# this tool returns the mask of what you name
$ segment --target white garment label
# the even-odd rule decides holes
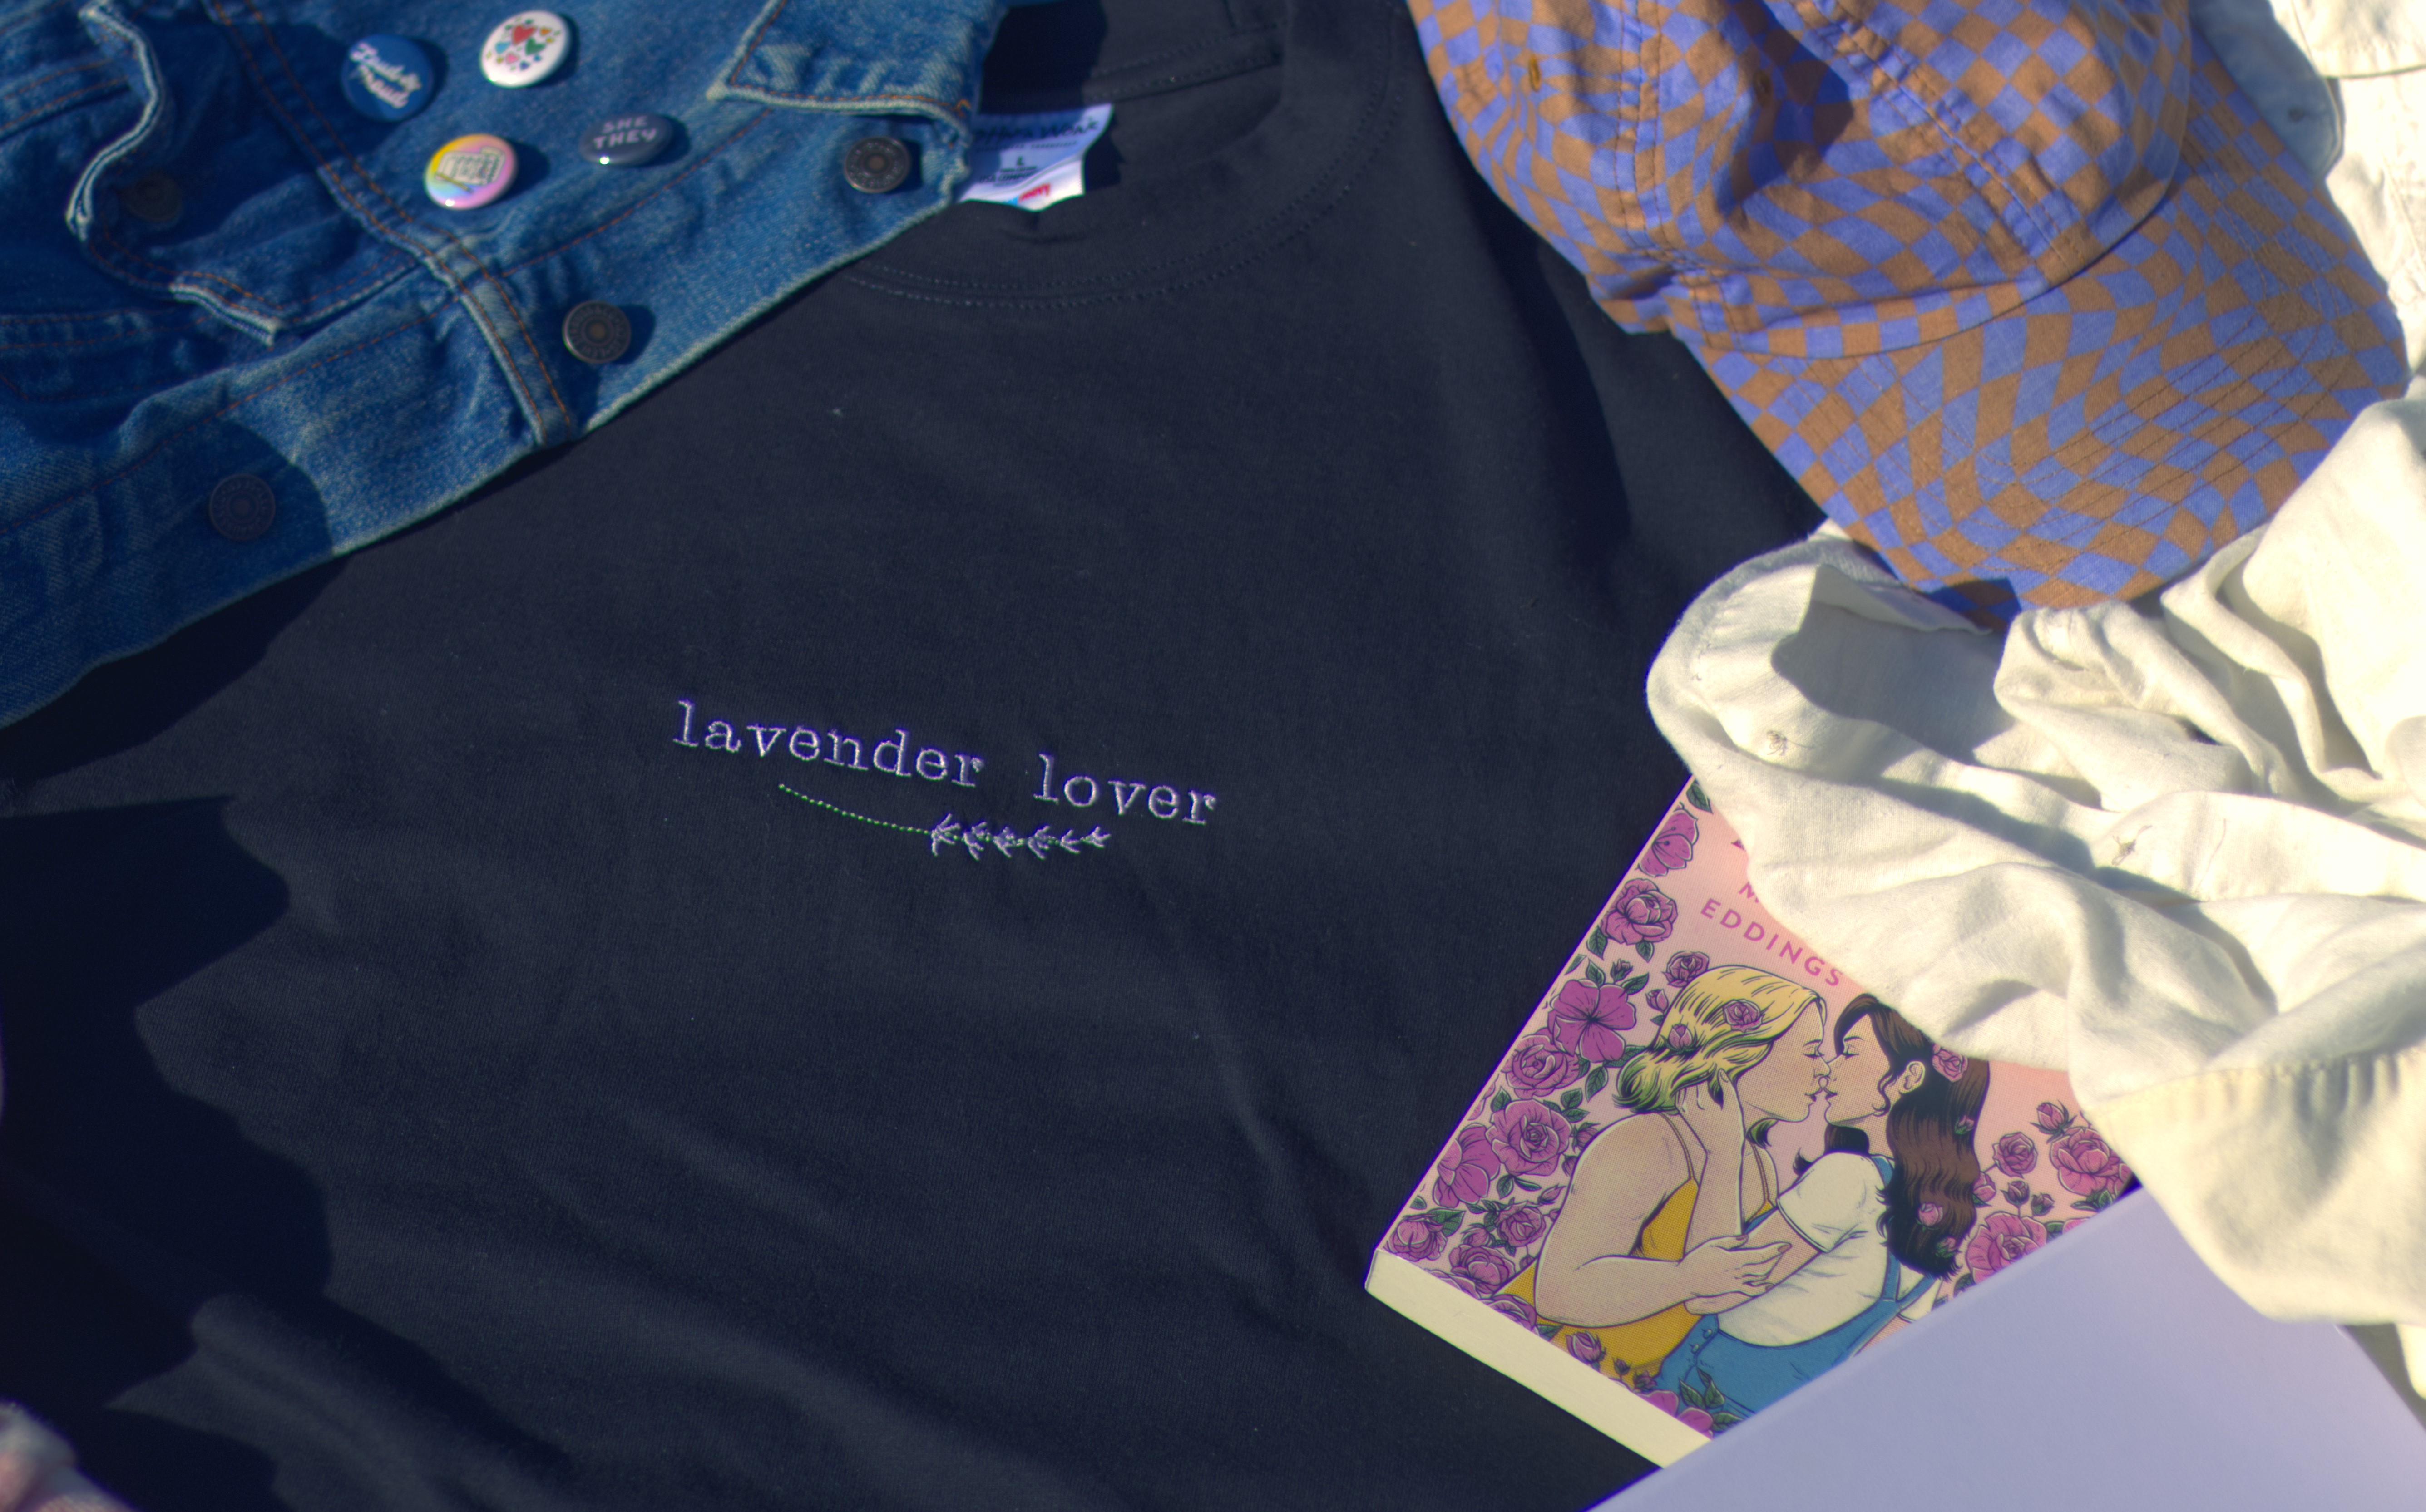
[[[1011,115],[978,115],[972,120],[974,137],[969,155],[971,176],[957,198],[1008,203],[1033,211],[1084,193],[1083,156],[1109,123],[1112,106],[1105,103],[1080,110]]]

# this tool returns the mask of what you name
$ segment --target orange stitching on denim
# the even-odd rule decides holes
[[[80,322],[125,316],[151,316],[163,313],[154,308],[139,308],[105,311],[89,311],[54,314],[0,315],[0,326]]]
[[[69,404],[102,399],[133,393],[157,393],[159,386],[156,380],[145,379],[101,389],[74,388],[53,397],[39,396],[13,385],[9,385],[22,402],[28,404]]]
[[[31,92],[41,86],[67,75],[100,69],[116,67],[112,60],[105,57],[54,70],[0,93],[0,102],[5,102]]]
[[[748,86],[735,88],[736,94],[746,91],[752,96],[771,96],[778,99],[806,103],[870,105],[931,105],[950,114],[957,113],[938,96],[906,93],[870,96],[807,94]]]
[[[266,74],[251,48],[244,42],[235,24],[218,0],[211,0],[211,9],[242,56],[249,72],[252,73],[267,105],[284,121],[292,134],[319,169],[331,174],[332,191],[343,198],[372,228],[396,235],[384,219],[361,201],[343,180],[336,168],[321,153],[301,126],[277,99]],[[256,5],[250,8],[278,56],[291,85],[312,113],[341,145],[343,137],[311,102],[310,96],[294,74],[292,65],[276,47],[274,37],[269,34],[267,22]],[[460,281],[443,266],[437,272],[454,298],[461,298],[465,292]],[[509,368],[509,376],[527,402],[531,396]],[[477,309],[467,305],[474,318],[486,329],[488,323]],[[377,187],[376,180],[365,172],[362,176]],[[348,157],[359,172],[361,164]],[[406,223],[411,224],[411,217],[405,217]]]
[[[106,229],[95,229],[92,239],[127,259],[169,279],[172,282],[181,275],[222,285],[240,298],[272,313],[282,312],[283,307],[264,297],[255,294],[235,281],[221,275],[199,269],[186,270],[154,263],[142,257],[114,239]]]
[[[251,291],[229,277],[199,269],[180,269],[147,259],[110,236],[106,231],[96,231],[95,237],[130,261],[169,279],[172,285],[179,277],[205,280],[223,286],[267,312],[274,314],[307,314],[316,307],[309,301],[298,309]],[[348,294],[382,275],[375,270],[322,298],[330,300]],[[232,25],[227,28],[240,52],[244,49]],[[318,153],[305,145],[318,162]],[[247,63],[251,64],[251,54],[246,54]],[[214,9],[218,9],[217,0],[213,0]]]
[[[518,305],[504,283],[471,249],[450,232],[442,227],[438,230],[497,290],[497,295],[522,333],[532,359],[569,431],[576,428],[573,410],[557,386],[541,346],[526,323]],[[342,146],[343,137],[322,114],[297,74],[293,64],[283,52],[261,10],[257,0],[246,0],[247,7],[263,29],[265,41],[280,62],[297,94],[335,141]],[[372,189],[410,224],[414,223],[352,155],[347,153],[347,162],[371,185]],[[316,148],[310,148],[315,159],[334,172],[335,169],[321,159]],[[486,325],[476,305],[467,302],[467,307]],[[212,0],[216,8],[219,0]]]
[[[383,219],[363,203],[341,180],[338,168],[330,162],[277,100],[252,52],[244,42],[220,0],[210,0],[211,7],[242,56],[249,69],[255,73],[269,106],[288,121],[290,129],[317,165],[332,175],[332,185],[371,225],[382,230],[390,230]],[[342,145],[343,137],[321,114],[270,30],[267,22],[254,0],[247,0],[248,6],[264,33],[264,39],[274,53],[296,93],[331,137]],[[460,299],[463,299],[467,313],[488,331],[491,328],[490,319],[469,297],[461,281],[449,270],[441,265],[437,273]],[[416,224],[356,160],[348,153],[347,161],[378,196],[398,214],[407,225]],[[507,377],[529,407],[536,410],[536,397],[518,370],[518,363],[506,362]],[[558,394],[536,350],[536,342],[531,342],[534,359],[538,362],[569,428],[572,425],[572,413]],[[441,234],[494,282],[494,278],[480,262],[454,234],[440,228]],[[520,325],[520,314],[514,311],[510,297],[504,299]],[[528,330],[525,328],[525,339],[530,341]]]
[[[8,352],[75,347],[142,339],[154,333],[149,331],[135,331],[105,336],[98,336],[71,341],[39,342],[0,342],[0,352]],[[191,328],[198,315],[182,322],[183,328]],[[165,327],[162,329],[183,329],[178,327]]]
[[[282,304],[249,290],[227,277],[201,269],[182,268],[150,260],[115,239],[105,230],[96,230],[94,237],[129,261],[166,277],[173,284],[180,278],[204,279],[223,285],[272,314],[308,315],[322,302],[333,301],[374,281],[397,276],[374,270],[343,286],[298,305]]]
[[[22,126],[29,124],[83,98],[130,88],[123,79],[111,79],[91,85],[69,94],[50,101],[39,107],[0,124],[0,133],[11,132]]]
[[[0,23],[0,36],[35,23],[44,18],[44,8],[39,5],[28,5],[14,19]]]
[[[725,77],[729,81],[756,51],[765,34],[788,7],[789,0],[780,0],[763,17],[744,46],[741,57]]]
[[[465,253],[480,269],[483,278],[497,289],[499,298],[514,320],[550,393],[569,431],[577,430],[574,412],[554,381],[553,375],[519,307],[502,280],[467,249]]]
[[[210,0],[211,9],[239,53],[269,108],[279,114],[302,147],[319,168],[330,174],[333,191],[343,197],[374,228],[396,234],[381,217],[361,202],[340,177],[336,167],[331,164],[278,99],[252,50],[247,45],[220,0]],[[299,98],[334,139],[342,143],[342,137],[313,103],[268,29],[268,24],[255,4],[250,8]],[[437,270],[439,277],[493,343],[495,338],[489,320],[475,302],[469,299],[461,281],[442,264]],[[508,379],[526,406],[536,409],[536,399],[511,362],[505,364]],[[364,172],[361,174],[393,209],[394,205],[371,176]],[[359,172],[362,165],[348,157]]]
[[[915,94],[900,94],[878,96],[813,95],[764,88],[757,86],[738,86],[735,82],[741,70],[755,56],[765,34],[788,7],[790,0],[780,0],[761,21],[744,46],[741,56],[721,81],[726,87],[737,89],[746,88],[756,93],[808,103],[858,103],[869,105],[898,104],[928,104],[950,113],[951,109],[940,97]]]
[[[558,255],[618,224],[670,191],[692,173],[700,169],[767,119],[769,111],[763,108],[760,113],[639,201],[627,207],[623,212],[547,250],[535,253],[524,261],[502,270],[505,275],[511,275]]]
[[[65,496],[49,507],[20,521],[0,523],[0,537],[42,521],[79,499],[93,494],[134,473],[174,442],[253,400],[272,393],[323,366],[343,360],[434,318],[439,311],[430,311],[346,350],[329,355],[269,384],[235,399],[168,435],[120,471]]]

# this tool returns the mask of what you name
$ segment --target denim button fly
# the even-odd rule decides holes
[[[594,365],[612,362],[624,355],[630,346],[632,333],[629,319],[620,308],[612,303],[591,300],[576,306],[566,316],[561,332],[567,348],[581,361]]]
[[[887,137],[868,137],[856,141],[846,154],[844,169],[845,181],[854,189],[872,194],[887,193],[900,186],[908,178],[912,165],[908,148],[899,140]]]
[[[165,172],[156,170],[146,174],[120,187],[118,193],[121,202],[129,214],[145,222],[159,225],[174,220],[183,210],[182,189],[176,179]]]
[[[206,512],[210,524],[220,536],[232,542],[249,542],[266,534],[274,523],[276,512],[275,494],[264,481],[253,475],[236,474],[220,481],[210,495]]]

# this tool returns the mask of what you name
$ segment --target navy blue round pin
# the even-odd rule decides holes
[[[673,123],[664,117],[643,112],[611,118],[591,128],[580,141],[582,154],[604,167],[627,167],[642,165],[657,157],[671,142],[674,133]]]
[[[342,88],[349,105],[364,115],[384,121],[401,121],[420,112],[434,92],[437,76],[429,52],[408,39],[387,34],[371,34],[357,40],[348,51],[342,72]]]

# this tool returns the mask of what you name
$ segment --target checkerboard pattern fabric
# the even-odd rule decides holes
[[[2272,513],[2362,408],[2398,391],[2406,374],[2386,290],[2321,192],[2191,30],[2178,0],[1411,0],[1429,64],[1464,144],[1498,193],[1586,274],[1595,298],[1625,327],[1684,338],[1762,439],[1832,516],[1933,598],[1993,614],[2140,594],[2176,576]]]

